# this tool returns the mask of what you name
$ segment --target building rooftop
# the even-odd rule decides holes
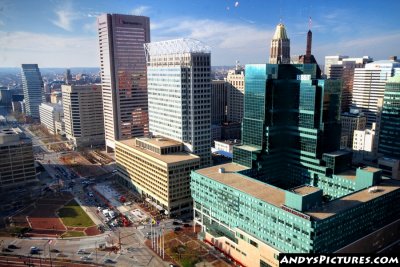
[[[136,145],[135,139],[129,139],[127,140],[117,141],[117,145],[119,143],[124,145],[130,148],[131,149],[147,155],[168,164],[171,163],[178,163],[182,161],[191,160],[199,160],[200,162],[200,157],[196,156],[196,155],[185,152],[176,152],[162,155],[151,151],[140,147]],[[174,144],[179,143],[179,142],[174,141],[170,140],[169,141]]]
[[[245,176],[236,172],[248,169],[248,168],[239,164],[231,163],[224,164],[215,166],[198,170],[196,172],[209,178],[243,192],[261,200],[269,203],[278,207],[285,203],[285,191],[281,189],[275,187],[255,180],[251,178]],[[219,170],[223,167],[224,172],[220,173]]]
[[[347,209],[351,208],[362,203],[369,201],[381,196],[400,189],[400,181],[395,180],[391,179],[385,179],[382,183],[376,186],[376,190],[369,190],[372,188],[365,189],[330,202],[312,211],[304,212],[307,214],[318,220],[325,219]]]
[[[141,141],[152,145],[153,146],[160,148],[170,147],[173,146],[178,146],[183,144],[181,142],[166,138],[162,137],[158,137],[150,138],[142,137],[144,138],[137,138]]]
[[[257,151],[261,149],[261,147],[252,146],[248,145],[242,145],[238,146],[238,147],[244,150],[250,151],[252,152]]]
[[[356,178],[356,170],[348,170],[341,172],[335,175],[338,176],[339,176],[345,179],[351,180],[355,180]]]
[[[303,185],[298,187],[290,189],[290,191],[292,191],[297,194],[302,195],[306,195],[322,190],[317,187],[307,185]]]
[[[286,31],[284,24],[280,23],[276,26],[276,29],[275,33],[273,37],[273,39],[288,39]]]

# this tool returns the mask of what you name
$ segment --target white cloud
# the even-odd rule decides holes
[[[231,23],[213,20],[197,20],[188,18],[182,19],[183,18],[154,22],[152,30],[153,41],[180,38],[192,38],[197,39],[212,47],[212,65],[233,65],[235,60],[238,59],[243,63],[261,63],[266,62],[268,54],[269,42],[273,35],[274,29],[260,29],[253,25],[238,23]]]
[[[60,10],[55,11],[55,12],[57,16],[57,20],[51,20],[52,23],[57,26],[67,31],[71,31],[73,30],[72,25],[73,21],[79,18],[79,16],[69,5],[65,5],[59,7]]]
[[[140,6],[136,7],[136,8],[132,10],[131,14],[134,15],[142,15],[147,12],[150,8],[149,6]]]
[[[96,18],[93,22],[84,24],[83,26],[83,30],[86,32],[97,32],[97,22]]]
[[[23,63],[36,63],[43,67],[62,67],[85,66],[99,66],[99,60],[97,44],[98,44],[97,37],[69,37],[62,35],[57,35],[39,34],[27,32],[8,32],[0,31],[0,67],[16,67]]]

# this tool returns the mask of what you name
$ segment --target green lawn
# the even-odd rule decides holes
[[[65,226],[76,227],[88,227],[93,226],[95,225],[88,215],[85,212],[75,200],[71,200],[69,203],[58,211],[58,215],[62,220]]]
[[[70,237],[79,237],[84,236],[86,235],[82,232],[76,231],[69,231],[63,234],[62,235],[63,238]]]

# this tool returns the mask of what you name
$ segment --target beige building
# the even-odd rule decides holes
[[[60,92],[52,92],[50,98],[50,102],[54,104],[56,104],[60,102],[61,100],[62,102],[62,93]]]
[[[31,140],[25,137],[22,131],[18,128],[13,128],[9,129],[1,129],[0,132],[0,191],[8,190],[9,188],[21,186],[30,183],[37,182],[32,145]]]
[[[340,148],[347,148],[352,149],[353,147],[353,143],[354,131],[357,130],[365,130],[367,119],[364,113],[363,113],[356,109],[352,109],[348,112],[342,113],[341,118],[342,133],[341,137],[343,141],[345,135],[347,142],[347,143],[342,144]]]
[[[243,117],[244,111],[243,107],[244,107],[245,77],[244,69],[239,65],[237,64],[235,69],[229,70],[227,76],[226,80],[227,84],[227,95],[228,93],[227,102],[227,107],[228,111],[227,114],[227,118],[228,122],[241,122]]]
[[[62,88],[63,99],[64,117],[65,129],[66,137],[73,142],[73,146],[78,148],[102,145],[104,144],[104,123],[101,86],[92,84],[93,85],[63,85]]]
[[[160,211],[164,210],[167,215],[175,216],[192,211],[192,202],[190,187],[190,174],[191,170],[198,169],[200,164],[200,157],[184,151],[183,143],[165,138],[137,138],[135,139],[125,140],[116,142],[116,160],[118,173],[123,179],[125,185],[136,190],[149,202],[155,204]]]

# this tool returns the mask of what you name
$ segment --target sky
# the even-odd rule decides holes
[[[328,55],[345,55],[356,57],[368,55],[376,60],[385,59],[392,55],[400,55],[400,21],[398,17],[400,6],[400,0],[318,0],[244,0],[240,1],[220,0],[155,0],[151,1],[137,0],[0,0],[0,67],[18,67],[23,63],[37,63],[41,67],[99,67],[99,59],[96,18],[101,13],[117,13],[149,16],[151,23],[151,41],[156,41],[180,38],[193,38],[203,42],[211,47],[212,66],[233,65],[237,59],[241,64],[256,63],[264,63],[268,61],[270,42],[278,22],[284,23],[291,42],[291,55],[300,55],[305,53],[306,39],[310,16],[312,21],[311,26],[313,33],[313,53],[320,64],[324,64],[324,57]]]

